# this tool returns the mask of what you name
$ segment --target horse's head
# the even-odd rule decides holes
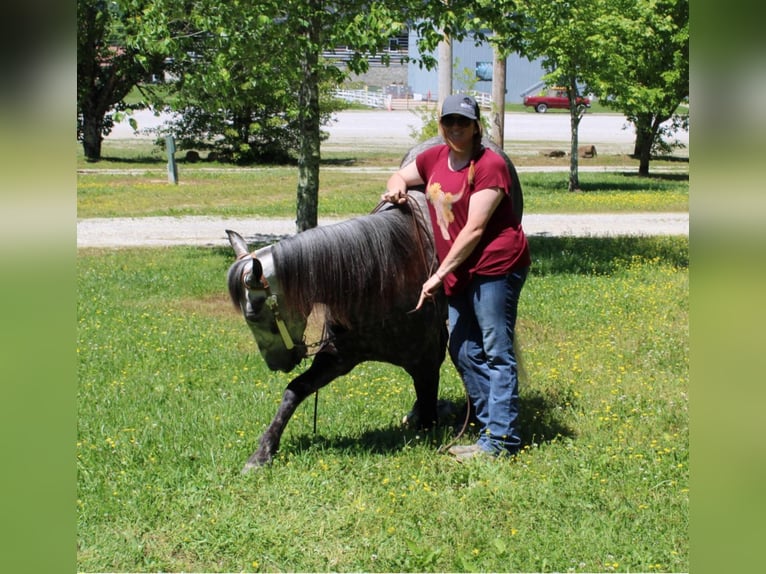
[[[246,241],[236,232],[227,230],[230,243],[234,249],[237,259],[228,270],[228,285],[230,297],[235,306],[240,308],[247,323],[254,336],[261,354],[271,370],[291,371],[305,356],[305,347],[302,342],[307,320],[291,311],[281,300],[281,290],[275,275],[271,247],[266,247],[249,254]]]

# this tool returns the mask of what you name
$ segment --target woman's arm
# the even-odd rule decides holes
[[[418,171],[415,161],[413,161],[406,166],[402,168],[390,176],[387,183],[387,191],[381,195],[381,200],[397,204],[401,204],[407,201],[406,195],[407,189],[424,183]]]
[[[440,278],[453,271],[469,257],[481,238],[492,215],[504,197],[504,192],[500,187],[483,189],[473,193],[470,198],[467,220],[465,225],[460,231],[447,255],[441,263],[437,271]]]
[[[415,309],[419,309],[426,298],[431,297],[436,293],[445,275],[453,271],[471,255],[482,236],[487,225],[492,215],[504,197],[504,191],[498,186],[477,191],[471,194],[466,224],[460,231],[448,253],[434,274],[424,282],[419,301]]]

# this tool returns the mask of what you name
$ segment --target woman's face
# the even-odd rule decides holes
[[[459,152],[468,152],[472,150],[474,135],[478,129],[474,120],[458,114],[450,114],[440,119],[440,126],[444,139],[451,148]]]

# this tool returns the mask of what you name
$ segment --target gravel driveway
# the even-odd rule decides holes
[[[228,245],[225,229],[236,230],[251,242],[271,242],[296,232],[293,219],[225,218],[201,216],[187,217],[99,218],[82,219],[77,222],[77,248],[94,247],[109,248],[122,247],[192,245],[207,246]],[[689,213],[627,213],[623,214],[563,214],[557,215],[529,214],[524,216],[524,228],[529,236],[592,236],[596,237],[626,235],[689,235]],[[334,219],[320,219],[319,225],[327,225],[340,220]]]

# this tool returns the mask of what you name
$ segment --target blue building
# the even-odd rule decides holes
[[[491,95],[492,87],[493,53],[491,45],[487,44],[476,46],[471,38],[460,42],[453,42],[453,92],[471,88]],[[523,96],[540,90],[543,86],[542,78],[546,73],[540,61],[532,61],[514,54],[507,58],[506,71],[506,103],[522,103]],[[438,69],[429,70],[423,69],[414,64],[408,64],[407,82],[416,98],[420,97],[424,99],[429,97],[435,101],[438,97]],[[417,48],[417,37],[415,31],[410,30],[408,41],[408,55],[415,59],[420,55]],[[476,80],[473,86],[466,85],[465,78]],[[438,58],[438,53],[432,53],[433,58]]]

